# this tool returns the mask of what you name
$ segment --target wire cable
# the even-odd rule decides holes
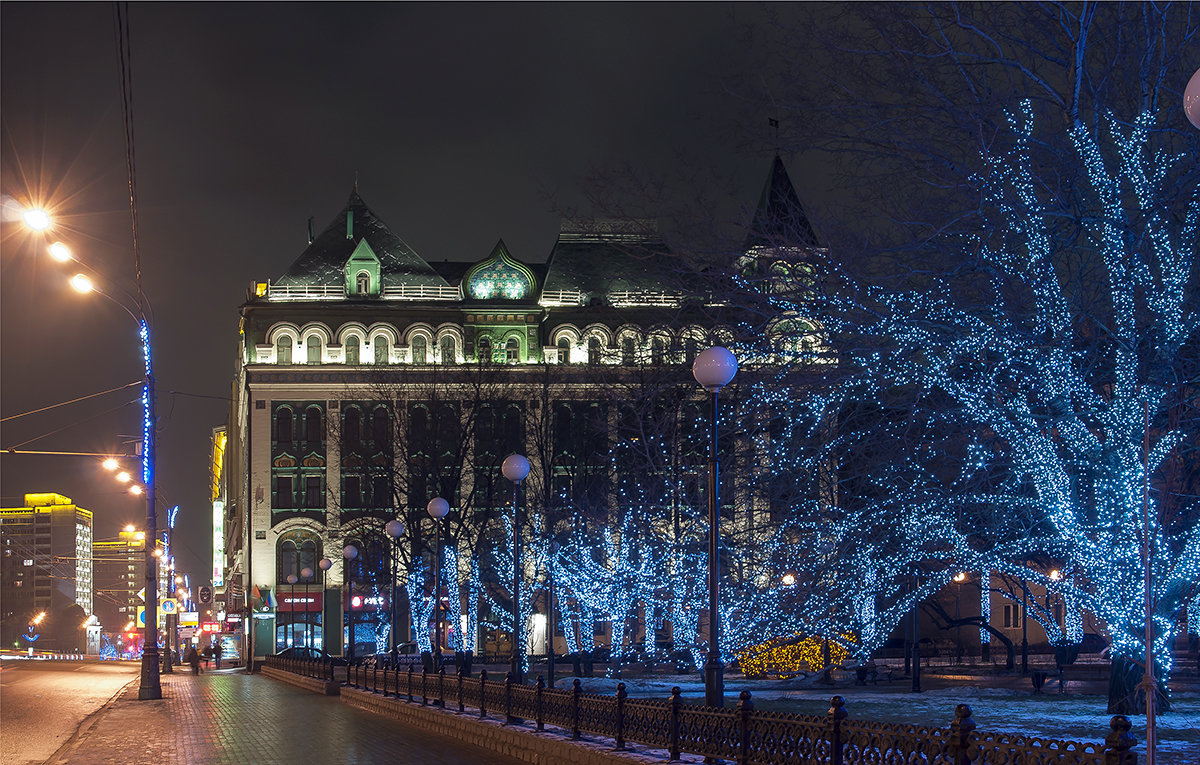
[[[58,407],[65,406],[112,393],[124,390],[133,387],[140,387],[144,381],[138,380],[115,388],[66,401],[2,418],[0,418],[0,422],[6,422],[30,415],[47,411]]]

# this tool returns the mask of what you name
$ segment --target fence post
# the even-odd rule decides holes
[[[457,673],[457,685],[458,707],[458,713],[460,714],[464,712],[463,696],[463,687],[465,672],[465,666],[459,666]]]
[[[517,718],[512,715],[511,692],[514,679],[511,671],[506,674],[505,683],[505,704],[506,724],[511,724],[517,722]]]
[[[482,669],[480,675],[480,702],[479,706],[481,718],[487,718],[486,707],[486,691],[487,669]]]
[[[572,690],[572,739],[577,741],[580,737],[580,710],[581,682],[579,678],[574,678]]]
[[[378,692],[378,660],[376,659],[372,666],[372,692]]]
[[[539,675],[537,679],[535,690],[535,711],[536,729],[540,731],[544,730],[543,713],[543,695],[545,686],[545,682],[543,677]]]
[[[680,709],[682,704],[680,687],[676,686],[672,688],[669,703],[670,712],[669,717],[669,761],[680,761]]]
[[[974,755],[970,750],[970,740],[971,734],[977,726],[971,717],[971,710],[968,704],[958,704],[955,708],[955,719],[950,725],[950,737],[949,746],[952,762],[956,765],[970,765]]]
[[[408,702],[413,703],[413,674],[414,668],[412,664],[409,664],[407,674],[407,688]]]
[[[1129,750],[1136,744],[1136,740],[1129,732],[1132,725],[1125,715],[1114,715],[1110,721],[1110,733],[1106,736],[1103,748],[1105,765],[1136,765],[1137,759],[1136,753]]]
[[[445,676],[445,665],[443,664],[439,666],[438,673],[438,698],[434,705],[445,708],[445,686],[444,682]]]
[[[739,695],[739,701],[737,707],[739,722],[739,735],[737,761],[738,765],[747,765],[750,761],[750,718],[754,708],[750,691],[744,689]]]
[[[428,705],[428,689],[427,685],[428,667],[423,665],[421,676],[422,678],[422,706]]]
[[[834,696],[831,700],[831,706],[828,712],[826,720],[827,733],[830,746],[830,765],[843,765],[843,745],[842,724],[848,715],[844,708],[844,699],[840,696]]]
[[[616,695],[615,736],[615,751],[625,751],[624,730],[624,717],[625,703],[627,696],[626,685],[622,682],[618,683]]]

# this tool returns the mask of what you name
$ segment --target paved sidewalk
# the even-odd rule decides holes
[[[237,669],[203,674],[177,673],[161,676],[164,700],[138,701],[136,680],[115,700],[85,722],[78,736],[47,761],[55,765],[93,765],[101,763],[179,765],[250,763],[254,765],[291,765],[295,763],[419,763],[423,765],[481,764],[509,765],[518,761],[439,737],[431,737],[394,721],[352,708],[333,697],[320,696],[259,675],[249,676]]]

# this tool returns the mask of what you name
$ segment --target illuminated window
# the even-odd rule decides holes
[[[345,360],[347,364],[354,365],[360,364],[360,339],[356,336],[349,336],[345,342]]]
[[[370,290],[370,277],[368,273],[364,272],[360,272],[356,278],[356,294],[363,295],[369,294]]]
[[[307,364],[320,364],[322,359],[322,344],[319,338],[315,336],[311,336],[306,339],[307,357]]]
[[[426,339],[422,336],[415,336],[412,341],[412,360],[414,364],[425,364],[427,355],[427,346]]]
[[[565,364],[569,363],[570,349],[570,341],[566,338],[561,338],[557,341],[558,357],[558,362],[561,364]]]
[[[388,364],[389,349],[388,340],[381,336],[377,336],[374,341],[374,363],[379,365]]]
[[[457,360],[456,355],[456,347],[454,338],[449,336],[441,338],[440,345],[440,349],[441,363],[447,365],[455,364]]]
[[[479,341],[478,359],[482,362],[492,361],[492,344],[490,338],[486,337],[482,337]]]
[[[515,338],[510,338],[506,344],[505,350],[506,362],[511,364],[519,362],[519,353],[520,349],[518,340]]]
[[[278,338],[276,348],[276,355],[277,363],[282,364],[292,364],[292,337],[285,335]]]

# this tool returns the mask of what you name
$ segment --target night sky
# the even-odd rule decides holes
[[[427,261],[483,259],[501,236],[517,258],[542,262],[554,244],[561,211],[588,211],[588,178],[618,177],[623,166],[664,181],[663,211],[704,195],[724,205],[716,214],[736,238],[738,217],[755,203],[772,156],[768,109],[742,89],[768,54],[757,42],[768,10],[751,4],[204,4],[136,3],[130,8],[134,123],[143,281],[154,310],[160,422],[159,499],[182,507],[176,544],[181,568],[207,579],[211,559],[207,456],[211,428],[224,424],[235,361],[238,309],[252,281],[279,277],[304,248],[309,215],[320,232],[344,205],[356,179],[366,203]],[[38,201],[56,211],[60,238],[109,282],[131,286],[133,266],[118,68],[111,4],[5,3],[0,8],[4,203]],[[72,271],[44,256],[45,241],[6,219],[3,230],[0,403],[5,418],[134,382],[140,377],[139,349],[130,317],[101,297],[78,295],[65,284]],[[92,458],[5,455],[1,466],[3,506],[20,506],[24,492],[56,491],[95,511],[97,539],[144,519],[144,503],[124,493]],[[2,423],[0,446],[11,448],[113,453],[140,428],[134,388]],[[799,157],[785,155],[805,205],[820,194]]]

